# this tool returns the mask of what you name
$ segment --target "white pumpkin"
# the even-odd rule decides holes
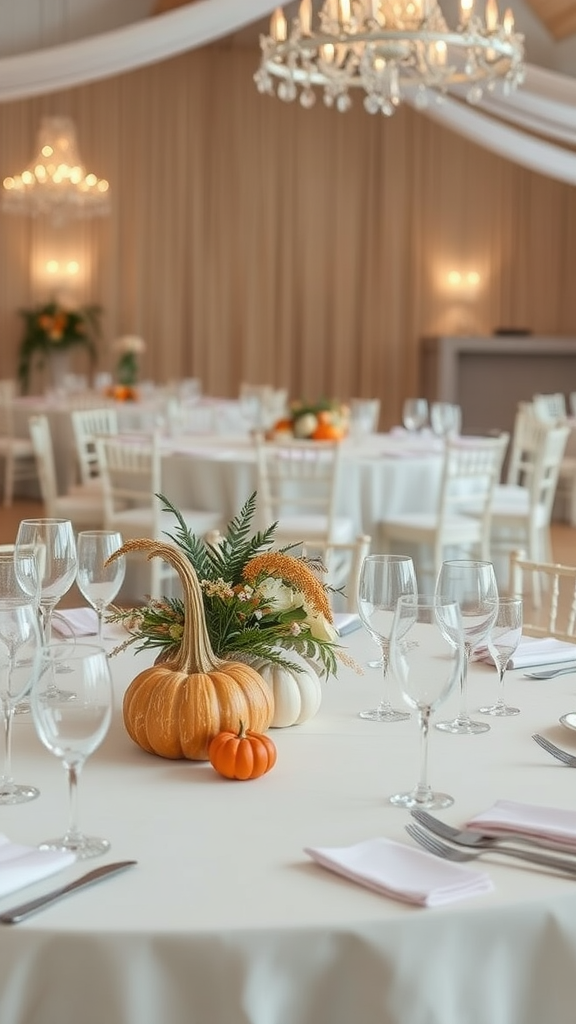
[[[319,710],[322,694],[321,681],[313,668],[307,667],[289,669],[269,661],[253,660],[250,665],[258,672],[271,688],[274,699],[274,713],[270,727],[284,727],[300,724],[312,718]]]
[[[311,437],[318,425],[318,418],[312,413],[305,413],[295,419],[293,429],[294,436],[299,439],[305,439]]]

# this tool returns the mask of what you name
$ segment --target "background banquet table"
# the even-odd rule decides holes
[[[342,443],[342,456],[337,505],[338,515],[350,517],[358,534],[365,533],[375,538],[378,522],[387,517],[410,512],[434,510],[437,504],[442,470],[442,441],[432,436],[410,437],[399,431],[398,435],[376,434],[357,440],[348,437]],[[165,493],[175,504],[208,511],[220,510],[229,520],[257,487],[256,454],[250,437],[196,437],[164,438],[163,481]]]
[[[271,733],[278,747],[277,767],[261,779],[244,783],[222,780],[207,763],[168,761],[144,753],[129,741],[120,718],[121,693],[136,671],[149,663],[149,655],[124,653],[111,661],[118,701],[112,728],[102,747],[88,762],[80,783],[80,822],[87,830],[111,839],[111,853],[94,863],[137,858],[137,867],[62,901],[19,925],[0,927],[0,1020],[6,1024],[244,1024],[488,1024],[564,1024],[569,1017],[576,960],[576,881],[490,854],[480,862],[495,883],[493,892],[434,909],[410,906],[379,895],[314,865],[303,852],[306,845],[341,846],[381,835],[411,844],[403,829],[409,814],[388,804],[387,795],[415,783],[419,754],[416,720],[386,725],[359,720],[357,712],[380,696],[379,673],[341,668],[337,679],[325,682],[321,710],[309,723]],[[502,798],[573,809],[576,774],[549,758],[530,738],[536,729],[576,750],[576,736],[557,724],[560,715],[576,707],[576,674],[538,683],[510,672],[509,698],[523,710],[516,718],[491,720],[491,732],[469,738],[432,732],[430,748],[431,782],[456,798],[445,819],[459,824]],[[2,808],[2,830],[14,841],[33,844],[65,827],[66,787],[61,765],[39,744],[30,722],[19,717],[14,736],[15,778],[40,785],[40,799],[26,805]],[[496,693],[496,672],[483,665],[471,666],[471,708]],[[360,631],[349,637],[351,652],[362,666],[374,653],[373,643]],[[26,889],[27,898],[53,887],[55,878]],[[63,882],[80,875],[87,865],[77,864],[58,877]],[[0,911],[25,898],[22,892],[0,901]],[[456,710],[455,694],[441,714]]]

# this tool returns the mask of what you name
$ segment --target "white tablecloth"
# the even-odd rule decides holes
[[[422,909],[395,902],[317,867],[303,854],[303,847],[347,845],[381,835],[410,844],[404,830],[409,814],[388,804],[388,794],[414,784],[419,761],[416,721],[383,725],[360,720],[357,711],[378,701],[381,681],[373,669],[360,676],[345,668],[325,686],[319,715],[302,726],[271,732],[279,750],[276,768],[259,780],[241,783],[222,780],[208,764],[166,761],[140,751],[125,734],[119,709],[122,690],[148,657],[124,654],[112,662],[119,702],[112,728],[101,749],[88,761],[80,783],[80,824],[111,839],[111,853],[91,864],[136,857],[139,866],[57,904],[17,926],[0,926],[0,1019],[3,1024],[384,1024],[562,1024],[572,1019],[576,963],[576,882],[492,854],[481,861],[495,883],[494,892],[442,908]],[[560,715],[576,707],[576,674],[540,683],[511,672],[508,697],[523,710],[516,718],[491,720],[491,732],[471,738],[431,732],[430,777],[432,784],[455,795],[455,805],[442,816],[458,824],[503,798],[573,809],[576,774],[548,757],[530,738],[537,729],[576,751],[576,736],[557,723]],[[67,818],[65,777],[59,762],[40,745],[29,722],[19,719],[14,729],[14,773],[17,781],[39,784],[42,796],[28,805],[2,809],[2,830],[14,841],[32,844],[63,831]],[[495,697],[496,672],[478,663],[471,668],[471,707]],[[375,653],[372,642],[360,632],[349,637],[352,652],[362,664]],[[62,883],[83,873],[85,865],[76,865],[59,876]],[[53,887],[47,882],[26,889],[27,898]],[[456,694],[442,710],[443,717],[456,709]],[[0,900],[0,911],[25,897]]]
[[[356,532],[375,536],[377,523],[385,518],[403,513],[432,510],[437,507],[442,465],[441,441],[431,437],[410,439],[403,436],[372,435],[360,441],[343,440],[342,465],[338,503],[338,514],[350,517],[354,523]],[[219,510],[230,520],[257,487],[255,448],[249,438],[227,437],[184,437],[164,439],[163,484],[166,496],[177,505],[204,510]]]

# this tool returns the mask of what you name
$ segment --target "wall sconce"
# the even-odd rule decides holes
[[[477,294],[479,290],[481,282],[480,274],[474,270],[466,272],[461,272],[457,270],[450,270],[447,275],[447,283],[449,291],[455,296],[462,298],[474,298]]]

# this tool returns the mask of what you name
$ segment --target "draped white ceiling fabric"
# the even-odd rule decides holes
[[[143,21],[79,41],[0,59],[0,102],[27,98],[99,80],[163,60],[222,38],[270,13],[278,0],[198,0],[194,3]],[[425,112],[428,116],[493,152],[530,169],[572,185],[576,185],[576,155],[567,147],[576,146],[576,79],[529,65],[524,85],[509,97],[500,92],[486,96],[478,110],[456,99],[447,98],[441,103],[431,105]]]

